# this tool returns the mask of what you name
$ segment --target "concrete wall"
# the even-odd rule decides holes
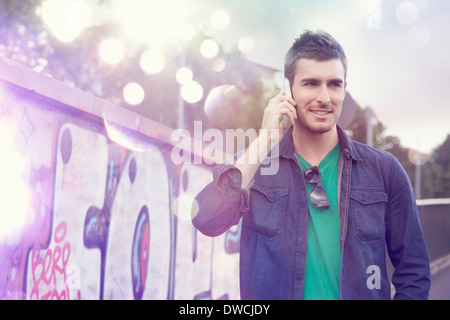
[[[450,255],[450,199],[429,199],[427,200],[418,200],[419,212],[424,235],[431,261],[435,261],[444,256]]]
[[[131,112],[69,87],[2,58],[0,62],[0,205],[0,299],[239,299],[238,271],[239,227],[234,228],[218,238],[208,238],[195,231],[190,220],[190,207],[194,197],[212,178],[210,168],[191,164],[175,165],[170,157],[172,149],[170,141],[171,130]]]
[[[43,76],[0,56],[0,299],[239,299],[238,260],[240,226],[233,227],[230,231],[214,239],[203,236],[194,229],[190,221],[190,209],[195,195],[212,179],[210,167],[184,163],[176,166],[171,159],[172,143],[170,138],[172,130],[134,113]],[[425,237],[432,261],[450,253],[450,200],[419,200],[419,209]]]

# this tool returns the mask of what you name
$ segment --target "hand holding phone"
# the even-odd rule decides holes
[[[292,98],[292,95],[289,81],[286,77],[283,83],[283,87],[281,88],[281,92],[285,92],[285,95],[288,97]],[[287,130],[290,128],[291,124],[289,117],[285,115],[283,115],[283,120],[286,130]]]
[[[294,122],[297,117],[296,102],[291,96],[291,92],[289,83],[286,79],[282,87],[281,92],[269,100],[268,106],[265,108],[261,129],[269,132],[277,129],[279,130],[278,138],[279,136],[280,141],[284,133]]]

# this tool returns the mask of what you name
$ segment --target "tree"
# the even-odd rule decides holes
[[[144,51],[150,49],[149,45],[125,38],[121,30],[121,26],[110,20],[99,21],[83,31],[81,35],[70,43],[61,43],[49,31],[39,14],[43,0],[35,0],[24,2],[5,0],[0,3],[0,54],[19,62],[35,70],[81,90],[122,106],[151,119],[173,128],[177,127],[179,94],[180,87],[175,78],[176,71],[183,65],[192,69],[195,79],[202,84],[204,91],[204,98],[197,103],[185,103],[186,119],[186,128],[191,128],[194,120],[203,120],[205,128],[218,126],[222,129],[238,126],[243,127],[255,127],[260,125],[261,112],[250,112],[255,108],[265,104],[262,93],[267,89],[260,80],[257,68],[248,64],[237,49],[225,53],[221,47],[217,57],[226,62],[225,68],[220,72],[211,70],[212,60],[203,57],[199,51],[200,43],[209,37],[203,30],[199,29],[196,36],[184,44],[183,52],[186,62],[181,63],[180,55],[174,55],[170,47],[166,48],[166,66],[159,74],[148,74],[140,68],[139,60]],[[234,101],[232,106],[227,106],[233,116],[218,124],[211,123],[203,111],[203,105],[209,91],[216,86],[233,84],[243,92],[241,98]],[[122,38],[126,45],[126,56],[119,64],[112,66],[105,63],[100,59],[98,51],[101,40],[109,37]],[[139,106],[128,105],[122,95],[123,87],[130,82],[137,82],[145,89],[145,99]],[[98,1],[99,11],[109,9],[111,1]]]
[[[424,196],[427,198],[450,198],[450,135],[447,135],[446,140],[432,152],[431,160],[423,167],[422,182],[422,188],[424,191]]]
[[[409,160],[408,149],[402,146],[399,138],[391,135],[385,135],[386,126],[375,116],[372,120],[373,140],[373,147],[389,152],[397,158],[405,170],[413,186],[415,182],[415,165]],[[367,137],[367,123],[366,110],[357,104],[357,109],[354,121],[347,130],[351,138],[362,143],[367,143],[366,139]]]
[[[416,170],[420,170],[420,184],[421,194],[415,195],[419,198],[450,198],[450,135],[448,135],[445,141],[433,151],[429,156],[421,154],[421,159],[416,167],[417,162],[415,158],[416,151],[403,147],[399,138],[395,136],[386,136],[384,133],[386,128],[379,119],[375,118],[372,123],[374,135],[374,147],[392,153],[399,161],[405,170],[410,180],[412,186],[416,187]],[[367,121],[364,109],[357,105],[357,110],[355,119],[347,130],[350,136],[355,140],[366,144]]]
[[[195,79],[203,85],[204,93],[203,99],[196,103],[185,103],[185,128],[192,130],[194,121],[202,121],[204,130],[213,127],[223,130],[228,128],[259,129],[262,119],[264,109],[268,101],[278,90],[273,82],[262,80],[262,67],[248,62],[236,48],[225,53],[221,46],[217,57],[225,61],[225,67],[220,73],[211,69],[212,60],[202,56],[199,52],[201,42],[211,37],[205,32],[198,29],[196,36],[184,44],[184,63],[179,56],[166,52],[168,58],[164,69],[159,74],[146,74],[139,65],[139,58],[149,45],[126,39],[122,39],[126,44],[127,51],[122,63],[113,66],[103,63],[98,54],[98,47],[101,39],[112,37],[124,37],[120,27],[111,20],[98,21],[88,28],[76,39],[69,43],[62,43],[53,36],[42,20],[40,10],[43,0],[18,1],[12,0],[2,0],[0,4],[0,54],[72,86],[134,111],[156,121],[173,128],[177,127],[179,94],[180,87],[175,78],[176,71],[183,65],[192,69]],[[430,160],[422,166],[422,192],[424,197],[450,197],[450,136],[446,141],[434,151]],[[397,157],[405,169],[413,185],[415,184],[415,165],[409,160],[408,150],[402,146],[398,137],[385,135],[385,127],[376,117],[373,122],[374,147],[390,152]],[[221,101],[220,108],[222,110],[220,122],[212,122],[204,112],[204,103],[211,89],[223,85],[229,85],[233,88],[232,97]],[[366,143],[367,122],[364,109],[358,106],[355,119],[347,130],[352,139]],[[128,105],[123,98],[122,91],[125,85],[132,81],[140,83],[146,92],[145,99],[139,106]],[[97,0],[96,2],[104,11],[111,7],[111,0]]]

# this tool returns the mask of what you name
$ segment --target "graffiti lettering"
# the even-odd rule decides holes
[[[53,249],[47,249],[43,254],[39,245],[35,245],[31,254],[31,265],[33,284],[30,295],[30,299],[40,299],[45,300],[50,299],[63,300],[70,299],[70,291],[66,270],[67,263],[69,259],[71,247],[69,242],[64,242],[64,238],[67,230],[67,224],[63,221],[55,228],[54,235],[54,239],[57,246]],[[71,284],[75,278],[71,277]]]
[[[0,298],[41,300],[108,299],[208,299],[239,298],[238,260],[240,225],[227,234],[213,239],[196,232],[190,220],[190,215],[178,214],[191,209],[177,210],[182,198],[193,204],[192,198],[212,179],[211,169],[200,163],[174,163],[171,158],[170,131],[159,130],[153,134],[153,138],[138,136],[130,129],[124,130],[128,141],[144,147],[135,150],[111,138],[103,120],[93,117],[81,117],[54,101],[49,102],[31,91],[12,85],[2,95],[0,119],[11,126],[15,133],[14,148],[26,160],[25,186],[29,188],[32,198],[26,223],[8,242],[0,239]],[[160,134],[166,139],[156,139]],[[7,182],[15,177],[7,177]]]

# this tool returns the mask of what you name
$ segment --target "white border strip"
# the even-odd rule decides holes
[[[417,205],[420,206],[440,205],[450,205],[450,198],[439,198],[441,199],[435,198],[437,199],[420,199],[416,200]]]
[[[431,276],[432,276],[449,267],[450,267],[450,254],[447,255],[436,260],[430,263],[430,270]]]

